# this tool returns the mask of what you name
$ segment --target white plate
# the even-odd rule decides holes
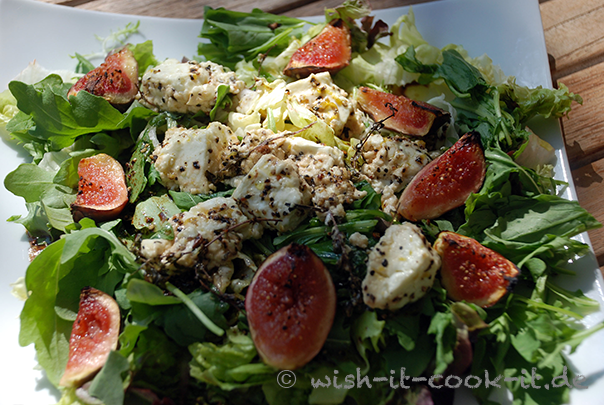
[[[131,16],[86,11],[25,0],[0,0],[0,90],[34,59],[48,69],[73,69],[76,63],[69,55],[97,52],[101,46],[94,35],[105,36],[130,22],[140,21],[141,36],[132,38],[132,43],[152,38],[157,58],[193,56],[196,52],[202,21]],[[552,87],[538,3],[536,0],[444,0],[414,6],[418,29],[427,41],[438,47],[451,43],[462,44],[473,57],[486,53],[509,75],[516,76],[520,85]],[[12,215],[26,213],[24,201],[2,188],[0,192],[0,255],[4,264],[0,273],[0,322],[2,334],[0,338],[0,380],[2,388],[2,405],[38,405],[55,404],[58,394],[36,369],[33,347],[21,348],[18,344],[19,319],[22,303],[11,296],[9,284],[24,274],[27,264],[27,242],[21,225],[4,222]],[[571,404],[597,404],[604,395],[604,382],[600,377],[604,372],[604,331],[588,339],[571,358],[577,372],[587,377],[587,390],[572,390]],[[579,288],[603,304],[602,280],[595,257],[592,253],[571,266],[581,273],[578,278],[564,283],[569,288]],[[557,149],[556,177],[572,184],[565,197],[576,199],[559,125],[555,119],[540,124],[536,130]],[[25,160],[25,154],[4,140],[0,145],[0,179]],[[390,24],[409,9],[403,8],[377,10],[375,14]],[[603,312],[586,317],[586,324],[591,325],[602,320]],[[466,403],[467,394],[460,391],[457,403]],[[586,235],[581,235],[582,240],[588,242]]]

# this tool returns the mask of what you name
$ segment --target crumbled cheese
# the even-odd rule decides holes
[[[395,214],[398,200],[396,193],[400,192],[411,180],[430,160],[428,153],[421,141],[415,142],[403,137],[384,137],[378,134],[374,134],[369,137],[363,145],[362,156],[365,162],[360,169],[362,176],[369,181],[376,192],[382,195],[382,210],[391,215]]]
[[[236,151],[235,159],[240,163],[240,173],[247,174],[263,155],[271,153],[281,159],[285,159],[286,155],[282,150],[281,146],[284,141],[282,134],[275,134],[272,130],[259,128],[247,132],[239,144],[235,145],[232,149]]]
[[[162,144],[156,148],[152,156],[156,168],[160,175],[162,182],[167,189],[184,191],[194,194],[206,194],[216,189],[207,177],[207,173],[218,176],[222,167],[221,163],[228,152],[229,143],[237,140],[228,127],[216,122],[211,122],[206,129],[187,129],[178,127],[169,129]]]
[[[209,113],[216,103],[218,86],[223,85],[229,86],[230,93],[237,94],[245,87],[245,83],[237,79],[234,72],[226,72],[222,66],[212,62],[198,62],[194,61],[180,62],[175,59],[168,59],[162,63],[146,72],[143,76],[140,87],[140,102],[151,109],[179,113],[189,113],[193,114],[199,112]]]
[[[303,221],[307,214],[307,210],[302,207],[310,205],[311,200],[310,191],[298,174],[296,166],[291,160],[282,160],[271,154],[266,154],[260,158],[247,175],[243,177],[234,192],[233,197],[238,203],[244,213],[253,219],[262,219],[262,225],[267,228],[271,228],[281,232],[293,230]],[[264,221],[268,219],[274,219],[277,221]]]
[[[437,271],[441,264],[441,258],[431,246],[417,226],[410,223],[390,226],[368,256],[366,276],[362,284],[364,303],[373,308],[395,310],[422,297],[432,286]]]
[[[143,239],[141,242],[141,248],[140,250],[141,256],[148,260],[158,259],[167,249],[169,249],[173,242],[171,240],[157,239]]]
[[[230,262],[238,255],[243,240],[251,238],[260,238],[263,229],[257,224],[248,223],[248,219],[241,211],[233,198],[217,197],[195,205],[189,211],[173,216],[174,241],[163,242],[170,246],[161,252],[160,261],[165,267],[170,269],[175,268],[174,264],[185,267],[193,267],[200,261],[208,271],[223,266],[230,266]]]
[[[292,137],[285,139],[282,147],[296,163],[300,175],[312,189],[312,203],[322,211],[330,210],[334,216],[342,217],[346,214],[342,204],[349,204],[356,200],[364,197],[366,192],[357,190],[352,181],[350,171],[345,165],[343,152],[336,148],[323,145],[298,137]]]
[[[357,247],[362,248],[364,249],[368,247],[369,241],[368,237],[358,232],[354,232],[356,233],[351,234],[349,238],[349,243]]]
[[[217,270],[213,273],[212,277],[213,285],[222,293],[224,293],[231,282],[232,277],[235,271],[234,266],[232,262],[229,262],[217,268]]]

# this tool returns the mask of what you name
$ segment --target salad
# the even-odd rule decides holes
[[[389,28],[393,34],[369,47],[373,24],[354,32],[351,65],[332,75],[316,74],[339,111],[361,85],[389,92],[405,86],[412,98],[428,102],[451,115],[449,126],[425,139],[405,138],[407,154],[422,161],[413,176],[429,161],[442,156],[461,134],[471,131],[479,134],[488,164],[484,185],[464,205],[432,220],[413,221],[430,244],[444,231],[457,231],[504,255],[522,270],[513,291],[488,309],[451,301],[437,278],[423,296],[397,310],[372,309],[358,296],[372,250],[387,230],[400,223],[395,204],[404,187],[375,174],[389,161],[371,166],[370,149],[358,159],[357,151],[378,141],[386,143],[400,137],[359,112],[360,133],[342,137],[337,116],[309,114],[302,99],[286,98],[286,90],[301,95],[309,85],[281,74],[297,47],[323,30],[324,23],[308,27],[302,21],[256,13],[263,26],[275,24],[266,37],[229,53],[220,51],[241,43],[234,24],[249,15],[208,9],[202,36],[211,41],[190,57],[225,66],[219,75],[234,72],[233,85],[215,88],[216,100],[205,112],[167,111],[148,94],[121,112],[99,96],[77,95],[79,108],[72,107],[65,97],[76,76],[49,76],[37,83],[12,82],[5,96],[6,130],[21,141],[33,161],[19,167],[4,180],[8,190],[26,199],[29,215],[11,219],[24,225],[41,252],[28,268],[20,343],[36,345],[38,359],[52,383],[59,384],[68,360],[68,342],[82,289],[89,285],[112,295],[122,311],[119,344],[86,388],[63,388],[62,404],[90,401],[86,393],[108,404],[144,399],[187,398],[184,403],[308,403],[377,403],[395,400],[419,403],[427,394],[427,384],[416,384],[406,390],[393,390],[386,384],[346,389],[316,385],[316,380],[335,375],[387,376],[403,367],[411,377],[446,374],[468,356],[459,356],[460,341],[472,341],[473,363],[460,372],[512,376],[536,366],[545,382],[562,373],[567,364],[562,349],[576,346],[599,327],[583,330],[569,326],[586,312],[595,310],[594,303],[577,291],[567,291],[550,280],[565,271],[563,263],[587,253],[587,247],[571,237],[599,225],[577,204],[556,196],[562,185],[551,177],[549,149],[525,127],[534,115],[561,116],[580,98],[564,89],[530,89],[516,85],[484,57],[471,59],[459,44],[438,49],[425,42],[415,27],[412,11]],[[286,389],[278,385],[279,369],[259,359],[246,314],[245,293],[265,259],[290,242],[308,246],[324,262],[338,291],[338,304],[332,326],[320,354],[295,371],[296,386]],[[189,218],[197,207],[242,197],[244,176],[271,159],[252,155],[273,156],[295,150],[344,160],[326,169],[354,167],[359,173],[316,188],[285,220],[243,219],[223,234],[242,239],[235,254],[220,262],[220,255],[181,250],[177,264],[153,247],[159,245],[174,250],[179,238],[169,218]],[[109,220],[73,219],[79,184],[78,163],[101,153],[113,157],[125,166],[129,188],[128,203],[119,217]],[[225,146],[239,145],[229,175],[209,168],[203,181],[182,182],[160,163],[171,140],[199,129],[213,129],[224,134]],[[569,387],[538,391],[512,383],[507,385],[519,403],[566,403]],[[152,43],[130,44],[142,76],[168,66],[153,57]],[[351,3],[326,12],[327,19],[360,20],[368,11]],[[56,126],[40,113],[56,108],[63,126]],[[85,57],[78,55],[81,75],[95,68]],[[480,386],[472,392],[482,401],[488,401],[490,390]],[[432,390],[433,400],[452,395],[450,390]],[[321,199],[329,185],[349,185]],[[306,179],[316,178],[317,162],[310,162]],[[165,78],[148,78],[141,83],[161,84]],[[517,226],[503,229],[500,217]],[[525,230],[520,221],[539,225]],[[245,141],[252,128],[256,138]],[[329,197],[343,197],[333,205]]]

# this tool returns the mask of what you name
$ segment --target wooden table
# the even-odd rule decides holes
[[[561,121],[574,181],[581,205],[594,215],[599,221],[604,223],[604,134],[604,23],[604,0],[539,0],[547,49],[550,56],[551,69],[554,83],[564,83],[573,92],[580,94],[584,100],[583,105],[575,106],[569,117],[565,117]],[[170,1],[162,0],[40,0],[46,2],[84,9],[127,14],[181,18],[202,18],[205,5],[249,12],[255,7],[261,7],[264,11],[298,17],[323,14],[324,8],[340,5],[342,0],[264,0],[260,3],[256,0],[207,0],[203,1],[183,0]],[[589,233],[600,268],[604,271],[604,227]],[[431,0],[372,0],[372,8],[377,9],[427,2]]]

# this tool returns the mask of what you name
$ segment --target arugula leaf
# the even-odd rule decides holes
[[[18,196],[23,197],[26,202],[32,203],[40,201],[41,197],[46,191],[51,189],[56,186],[53,181],[55,173],[43,169],[37,165],[29,163],[25,163],[20,165],[12,172],[8,174],[4,181],[4,184],[7,190]]]
[[[498,375],[503,375],[511,380],[505,382],[500,378],[499,384],[508,387],[517,403],[568,403],[570,386],[563,385],[555,387],[550,384],[549,389],[544,389],[544,385],[550,383],[553,379],[566,374],[569,381],[573,378],[568,362],[563,353],[565,349],[570,347],[571,353],[584,338],[603,328],[604,323],[587,330],[576,329],[566,316],[555,308],[541,305],[537,302],[512,294],[505,305],[507,310],[489,321],[489,329],[483,329],[477,336],[474,354],[474,360],[470,374],[481,375],[487,371],[492,380]],[[480,400],[486,400],[491,394],[494,387],[486,388],[484,384],[473,391]],[[532,380],[532,370],[536,370],[536,381]]]
[[[455,49],[443,49],[442,54],[442,63],[424,64],[416,58],[414,46],[410,46],[404,53],[394,59],[407,71],[420,74],[418,83],[427,84],[442,78],[456,98],[450,103],[458,112],[458,124],[464,132],[472,130],[478,131],[485,146],[502,146],[510,151],[528,138],[528,132],[524,129],[528,120],[538,115],[545,117],[560,117],[569,111],[573,102],[582,103],[581,97],[573,94],[564,86],[557,89],[548,89],[540,87],[533,89],[515,84],[514,78],[509,78],[506,82],[498,84],[489,84],[478,68],[468,61]]]
[[[57,283],[64,275],[60,261],[65,240],[59,240],[44,249],[29,266],[26,275],[26,280],[27,291],[33,291],[26,301],[20,316],[20,324],[19,345],[24,346],[34,343],[36,350],[38,363],[43,367],[48,378],[53,384],[57,385],[63,373],[67,363],[69,338],[71,331],[71,323],[62,319],[54,310],[56,298],[59,291]]]
[[[279,53],[285,49],[289,43],[290,37],[294,36],[299,37],[303,34],[302,28],[307,22],[294,18],[275,15],[255,9],[250,13],[231,11],[220,8],[216,9],[206,6],[204,10],[204,23],[199,37],[208,39],[211,43],[199,43],[197,54],[215,62],[234,69],[236,63],[241,60],[250,60],[261,53],[269,52],[273,54]]]
[[[95,69],[95,67],[93,63],[89,61],[86,57],[76,52],[75,57],[78,61],[78,65],[76,66],[75,71],[77,73],[85,74]]]
[[[187,192],[181,192],[170,190],[169,193],[172,198],[174,202],[182,211],[186,211],[199,203],[203,202],[216,197],[230,197],[234,191],[234,189],[227,190],[210,194],[206,194],[194,195]]]
[[[436,365],[434,369],[435,374],[442,374],[453,361],[453,350],[457,342],[457,331],[453,321],[453,315],[449,312],[437,312],[432,319],[429,327],[427,333],[435,335],[436,349],[436,355],[435,359]]]
[[[156,285],[140,279],[133,278],[128,282],[127,289],[127,298],[132,302],[142,303],[153,306],[158,305],[173,305],[182,303],[182,300],[176,297],[165,295],[164,291]]]
[[[216,94],[216,102],[209,114],[210,120],[214,122],[217,112],[221,109],[223,109],[227,106],[231,104],[231,101],[229,96],[230,90],[229,86],[225,85],[219,85]]]
[[[156,132],[156,128],[157,122],[163,123],[162,117],[156,117],[140,134],[136,142],[129,162],[126,166],[126,181],[130,191],[129,202],[132,203],[136,202],[145,189],[149,181],[149,173],[151,169],[151,162],[150,158],[154,149],[151,134]]]
[[[79,135],[121,128],[124,115],[117,110],[102,97],[95,96],[87,92],[80,92],[69,101],[65,97],[66,91],[63,87],[60,92],[56,88],[64,83],[58,75],[51,75],[36,85],[27,85],[21,82],[13,81],[9,83],[9,89],[17,100],[17,106],[23,112],[32,116],[35,126],[28,132],[37,139],[51,141],[54,148],[62,148],[71,145]]]
[[[150,311],[149,316],[151,316],[155,324],[163,328],[166,334],[178,344],[185,347],[195,342],[206,341],[209,335],[208,329],[191,310],[191,306],[195,306],[207,316],[212,323],[222,329],[227,329],[227,322],[223,314],[228,310],[229,305],[215,298],[211,292],[203,293],[199,289],[187,295],[188,306],[184,304],[163,306],[154,306],[150,308],[145,304],[140,304],[133,308],[133,313],[138,312],[137,316],[140,316],[141,311]]]
[[[77,313],[80,292],[82,288],[92,285],[110,294],[127,273],[137,270],[134,255],[126,249],[113,234],[100,228],[87,228],[72,233],[46,247],[28,267],[25,280],[28,291],[33,291],[26,302],[20,316],[21,324],[19,343],[23,346],[35,343],[39,363],[45,369],[50,380],[54,385],[58,383],[66,365],[68,353],[68,341],[71,330],[71,323],[61,318],[55,311],[55,307],[65,308]]]

